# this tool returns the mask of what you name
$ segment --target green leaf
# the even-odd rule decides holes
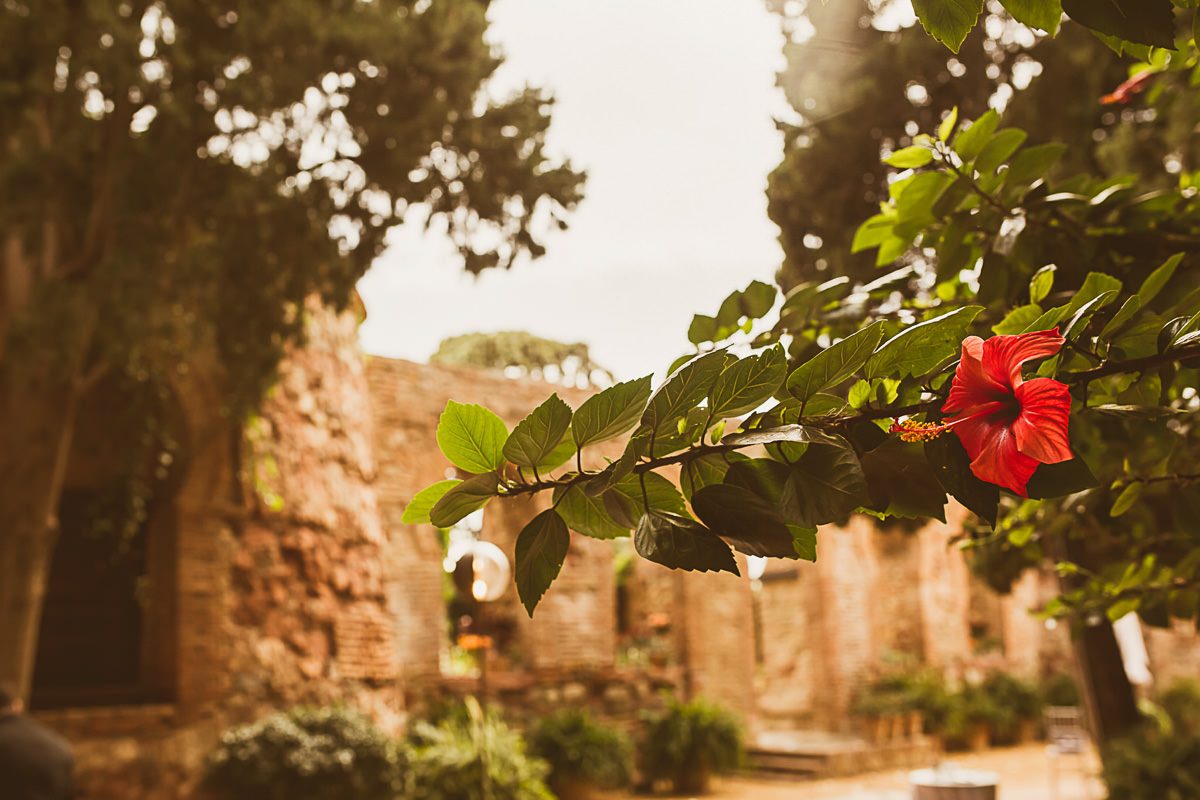
[[[957,127],[959,114],[958,106],[954,106],[951,110],[940,123],[937,133],[938,139],[942,141],[948,141],[954,133]]]
[[[1170,280],[1183,257],[1185,253],[1178,253],[1169,258],[1146,278],[1138,290],[1136,295],[1142,306],[1148,306],[1151,302],[1162,290]]]
[[[1048,295],[1053,286],[1056,269],[1056,265],[1050,264],[1041,268],[1035,273],[1030,282],[1029,292],[1031,303],[1038,304],[1042,302]]]
[[[606,510],[604,502],[601,498],[588,495],[581,485],[577,484],[567,488],[559,487],[554,490],[555,507],[569,528],[581,534],[598,539],[613,539],[629,535],[630,527],[623,526],[614,520]]]
[[[1059,143],[1048,143],[1027,148],[1018,153],[1005,173],[1005,185],[1011,189],[1021,189],[1043,178],[1055,164],[1059,161],[1066,151],[1066,146]]]
[[[631,438],[621,456],[602,470],[585,484],[585,490],[589,495],[598,496],[614,486],[632,471],[637,462],[646,451],[650,440],[648,429],[640,428]]]
[[[487,502],[497,495],[499,476],[495,471],[474,476],[450,488],[432,507],[429,513],[430,523],[441,528],[450,527],[471,513],[485,506]]]
[[[557,445],[537,464],[537,468],[544,473],[562,465],[576,453],[577,449],[574,443],[570,427],[568,427]]]
[[[1063,337],[1073,340],[1086,326],[1088,321],[1095,312],[1115,300],[1118,294],[1118,290],[1108,290],[1090,300],[1078,309],[1063,330]]]
[[[930,35],[957,53],[966,37],[974,27],[983,7],[983,0],[913,0],[913,7],[922,25]]]
[[[629,431],[638,423],[651,393],[652,375],[617,384],[585,400],[575,413],[572,425],[572,432],[576,446],[580,448],[619,436]]]
[[[843,446],[811,445],[790,468],[789,480],[783,486],[780,503],[786,517],[807,527],[838,521],[845,518],[856,508],[868,502],[867,488],[860,461],[852,449],[843,439]]]
[[[1123,285],[1122,281],[1105,273],[1089,272],[1080,287],[1067,305],[1062,317],[1067,318],[1073,316],[1082,308],[1097,298],[1109,292],[1119,292]],[[1115,299],[1115,295],[1109,299]]]
[[[992,327],[994,333],[1000,335],[1018,334],[1024,332],[1033,322],[1041,317],[1043,312],[1039,305],[1029,304],[1012,309],[1003,320]]]
[[[554,509],[547,509],[539,514],[521,530],[516,542],[514,571],[519,597],[528,614],[532,617],[534,609],[550,585],[558,575],[569,549],[570,537],[567,525]]]
[[[692,505],[697,515],[708,528],[724,538],[735,549],[748,555],[766,557],[797,558],[798,554],[795,546],[793,533],[775,508],[747,489],[730,484],[716,484],[702,488],[693,498]]]
[[[457,467],[471,473],[483,473],[500,468],[504,464],[505,458],[503,450],[508,434],[505,424],[495,413],[481,406],[473,404],[461,404],[451,400],[447,404],[440,418],[436,433],[437,442],[444,455]]]
[[[955,180],[952,176],[939,171],[918,173],[900,192],[896,199],[895,206],[900,222],[923,226],[928,222],[934,222],[933,205]],[[913,240],[911,235],[905,236],[901,235],[900,239]]]
[[[757,355],[742,359],[729,366],[720,374],[709,396],[709,406],[712,419],[716,420],[728,417],[734,417],[754,410],[778,391],[787,373],[786,355],[781,347],[773,347]]]
[[[989,109],[967,128],[959,133],[954,143],[954,149],[965,162],[971,161],[979,155],[991,140],[1000,120],[999,114],[995,110]]]
[[[899,169],[919,168],[927,165],[933,161],[933,152],[924,146],[914,145],[892,152],[883,162]]]
[[[996,132],[977,157],[974,164],[975,170],[985,177],[989,177],[994,174],[999,166],[1010,158],[1024,143],[1028,136],[1025,131],[1013,127]]]
[[[648,471],[638,475],[629,475],[616,484],[605,496],[609,502],[606,506],[618,522],[626,523],[633,527],[648,503],[650,510],[666,511],[686,516],[686,506],[683,498],[679,491],[669,479],[657,473]],[[611,500],[621,498],[625,501],[618,507],[614,509]],[[645,491],[643,496],[643,478],[645,483]]]
[[[741,294],[741,309],[744,315],[751,319],[758,319],[768,313],[774,305],[778,292],[775,287],[762,281],[753,280]]]
[[[572,409],[555,392],[516,426],[503,446],[503,455],[507,460],[520,467],[538,467],[558,446],[571,425]]]
[[[1145,485],[1139,482],[1135,482],[1127,485],[1116,499],[1113,504],[1110,511],[1110,516],[1115,518],[1120,516],[1127,512],[1137,501],[1140,497]]]
[[[1057,325],[1065,315],[1068,309],[1068,305],[1063,305],[1048,310],[1027,326],[1023,332],[1048,330]]]
[[[729,468],[725,455],[719,454],[711,454],[688,460],[683,466],[680,475],[680,488],[684,496],[690,501],[696,492],[706,486],[722,482]]]
[[[826,433],[814,427],[797,424],[787,424],[768,428],[758,428],[743,432],[727,435],[721,440],[721,444],[742,447],[780,442],[810,443],[841,446],[845,441],[840,437]]]
[[[1061,0],[1001,0],[1003,7],[1018,21],[1027,26],[1044,31],[1054,37],[1059,29],[1063,12]]]
[[[1119,333],[1124,327],[1137,313],[1141,308],[1141,302],[1138,295],[1131,295],[1112,318],[1106,324],[1099,334],[1099,339],[1106,342]]]
[[[688,340],[693,344],[699,344],[712,341],[716,338],[718,330],[718,325],[717,321],[714,317],[697,313],[693,318],[688,330]]]
[[[868,219],[859,226],[854,236],[851,248],[851,253],[857,253],[881,245],[891,237],[896,221],[895,216],[877,214]]]
[[[463,481],[456,479],[450,479],[435,483],[417,493],[405,508],[401,520],[403,524],[431,524],[430,512],[436,503],[452,488]]]
[[[683,516],[666,512],[652,511],[642,516],[634,536],[635,549],[643,558],[673,569],[692,571],[722,571],[740,575],[732,550],[720,537],[702,524]]]
[[[1072,20],[1090,29],[1131,42],[1173,49],[1175,33],[1174,8],[1171,0],[1062,0],[1063,9]]]
[[[883,335],[883,323],[879,321],[830,346],[791,373],[787,381],[787,391],[803,403],[825,388],[842,382],[855,373],[871,356]]]
[[[1072,460],[1055,464],[1040,464],[1027,486],[1028,497],[1032,499],[1044,499],[1063,496],[1094,488],[1098,485],[1096,478],[1086,463],[1078,456]]]
[[[959,502],[995,528],[998,514],[999,490],[996,485],[983,481],[974,475],[970,468],[970,460],[964,448],[956,435],[950,434],[925,443],[925,455],[939,482],[945,490]]]
[[[974,318],[983,310],[983,306],[965,306],[921,323],[908,327],[881,346],[866,363],[864,373],[867,378],[917,376],[926,374],[957,354],[967,330]]]
[[[911,518],[934,518],[944,522],[947,497],[920,448],[892,438],[862,456],[861,463],[868,489],[870,508],[887,516]]]
[[[677,369],[666,380],[651,396],[641,419],[643,424],[656,432],[664,432],[669,425],[674,425],[679,418],[705,398],[723,369],[728,355],[725,351],[719,350],[695,357]]]

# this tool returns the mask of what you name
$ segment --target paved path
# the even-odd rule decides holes
[[[1051,789],[1051,762],[1041,744],[1014,748],[994,749],[981,754],[952,754],[949,759],[966,768],[994,771],[1001,776],[998,800],[1099,800],[1105,796],[1098,781],[1081,774],[1078,759],[1060,759],[1059,791],[1056,795]],[[711,797],[715,800],[911,800],[907,770],[869,774],[853,778],[790,782],[777,780],[728,779],[718,782]],[[1089,771],[1094,773],[1095,761],[1089,758]]]

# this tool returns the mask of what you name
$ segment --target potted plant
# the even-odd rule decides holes
[[[628,786],[631,776],[631,744],[621,732],[598,723],[584,710],[563,710],[541,720],[530,731],[527,738],[531,752],[546,761],[550,768],[548,784],[559,800],[589,800],[598,789],[619,789]]]
[[[726,710],[702,700],[683,703],[672,699],[663,712],[646,716],[640,750],[642,772],[652,781],[670,780],[676,793],[696,795],[708,793],[711,775],[730,772],[740,765],[742,758],[742,729],[735,717]]]
[[[1029,742],[1035,738],[1043,704],[1037,689],[1033,684],[1002,672],[993,672],[984,681],[981,688],[999,712],[994,722],[993,731],[995,741],[1000,744],[1021,744]]]
[[[969,750],[975,752],[985,750],[990,745],[992,728],[999,721],[1002,725],[1006,711],[996,707],[980,686],[967,685],[953,696],[947,713],[943,732],[947,749]]]

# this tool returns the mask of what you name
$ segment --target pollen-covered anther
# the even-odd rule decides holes
[[[903,421],[894,420],[889,432],[898,435],[902,442],[912,443],[929,441],[937,438],[947,430],[947,426],[938,423],[922,422],[909,419]]]

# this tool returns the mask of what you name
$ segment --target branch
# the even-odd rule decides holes
[[[1111,375],[1132,372],[1142,372],[1149,368],[1187,359],[1193,357],[1200,357],[1200,345],[1191,345],[1184,347],[1140,358],[1108,362],[1091,369],[1066,375],[1066,381],[1074,383],[1086,383],[1099,378]]]

